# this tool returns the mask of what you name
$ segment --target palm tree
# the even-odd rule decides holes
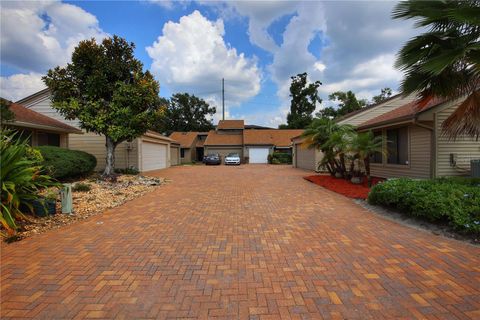
[[[329,137],[322,147],[324,150],[333,150],[334,160],[337,168],[336,172],[338,172],[342,177],[347,178],[346,159],[351,139],[354,134],[353,128],[348,125],[339,125],[333,133]]]
[[[349,133],[353,132],[353,127],[349,125],[339,125],[329,118],[315,118],[312,122],[306,129],[302,135],[305,139],[305,143],[311,148],[315,148],[322,151],[324,157],[320,163],[320,165],[324,165],[332,176],[337,172],[341,173],[343,176],[345,173],[345,167],[344,150],[346,149],[346,145],[344,139]]]
[[[401,90],[405,95],[415,93],[419,95],[418,107],[423,108],[428,102],[437,97],[447,100],[466,97],[456,110],[442,125],[443,132],[449,137],[454,139],[463,134],[479,138],[480,132],[480,0],[424,1],[409,0],[397,4],[393,11],[393,18],[400,19],[416,19],[416,27],[429,29],[426,32],[408,41],[399,52],[395,66],[405,72],[405,77],[401,85]]]
[[[375,136],[371,131],[367,131],[369,132],[360,133],[353,135],[350,146],[350,151],[355,152],[355,158],[359,159],[363,161],[365,167],[365,171],[369,187],[371,186],[370,163],[370,159],[373,154],[379,152],[383,154],[385,153],[381,136]]]
[[[323,155],[324,156],[319,165],[325,166],[330,174],[333,175],[335,174],[335,168],[334,157],[332,153],[327,150],[323,149],[322,147],[327,141],[330,135],[336,130],[337,124],[332,120],[328,118],[315,118],[308,127],[307,127],[302,135],[305,139],[305,142],[309,148],[315,148],[322,151]]]

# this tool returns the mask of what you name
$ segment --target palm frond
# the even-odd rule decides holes
[[[458,136],[465,135],[474,137],[478,140],[480,136],[480,90],[476,90],[463,101],[458,107],[442,124],[442,128],[445,135],[450,139],[455,140]]]

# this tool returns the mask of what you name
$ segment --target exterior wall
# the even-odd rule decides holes
[[[69,135],[79,135],[77,134],[70,134],[62,132],[53,131],[36,129],[35,128],[31,128],[20,126],[10,125],[7,127],[17,130],[21,131],[22,130],[26,130],[31,131],[31,143],[32,147],[37,147],[38,145],[38,133],[49,133],[58,134],[60,139],[60,143],[59,147],[64,148],[68,148]]]
[[[171,145],[170,148],[170,153],[171,157],[170,162],[172,166],[180,164],[180,147],[178,146]]]
[[[105,137],[92,133],[85,133],[82,135],[77,135],[71,134],[69,137],[69,149],[85,151],[93,155],[97,158],[97,165],[95,170],[102,170],[105,168],[106,154]],[[138,142],[138,138],[130,143],[124,142],[118,145],[115,152],[115,168],[121,168],[134,167],[139,169]]]
[[[315,171],[318,171],[318,163],[323,159],[323,154],[320,150],[316,149],[310,149],[305,145],[303,144],[301,139],[293,139],[292,158],[292,165],[294,168],[298,168]]]
[[[469,175],[470,173],[470,160],[476,159],[480,159],[480,141],[475,141],[475,139],[465,136],[461,136],[454,140],[450,140],[442,134],[441,128],[442,124],[454,110],[455,110],[459,103],[458,101],[449,103],[443,109],[438,111],[435,115],[435,122],[436,152],[436,162],[435,177]],[[450,158],[452,153],[454,158],[456,158],[456,164],[451,164]]]
[[[179,158],[181,159],[181,163],[191,163],[194,159],[195,161],[195,154],[196,150],[193,148],[181,148],[184,149],[184,156],[183,158]]]
[[[371,175],[373,176],[385,178],[404,177],[419,178],[430,178],[432,175],[432,170],[431,166],[432,160],[432,135],[431,131],[425,128],[414,125],[408,125],[408,165],[388,164],[385,155],[383,157],[383,164],[371,163]],[[384,149],[386,150],[386,128],[382,129],[384,145]]]
[[[64,148],[68,148],[69,146],[69,142],[68,144],[69,138],[69,134],[60,134],[60,147]],[[75,134],[70,134],[73,135]]]
[[[52,118],[77,128],[80,128],[79,121],[77,120],[66,120],[64,116],[63,116],[56,110],[51,107],[51,102],[50,95],[48,92],[46,93],[28,100],[22,102],[22,105],[30,109]]]
[[[205,146],[205,155],[209,154],[210,153],[216,153],[220,154],[223,163],[224,157],[230,153],[239,153],[240,157],[240,159],[244,159],[243,156],[243,147],[239,146]]]
[[[393,110],[408,103],[412,102],[415,98],[415,96],[402,97],[396,98],[374,107],[366,110],[346,119],[339,121],[338,124],[349,124],[355,126],[357,126],[365,122],[378,116]]]

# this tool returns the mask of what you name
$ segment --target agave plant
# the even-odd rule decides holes
[[[57,185],[49,176],[41,174],[41,168],[35,160],[29,159],[29,146],[26,139],[20,138],[18,134],[10,132],[0,132],[0,169],[1,191],[1,211],[0,222],[7,231],[7,235],[14,235],[17,229],[16,220],[26,218],[22,209],[27,207],[31,212],[32,208],[31,201],[39,199],[38,193],[39,189],[48,186]]]
[[[459,106],[442,125],[443,130],[451,139],[463,135],[479,138],[480,132],[480,0],[427,1],[416,1],[410,0],[401,2],[393,9],[393,18],[402,19],[416,19],[416,27],[427,28],[426,32],[408,41],[399,52],[395,66],[404,71],[405,77],[401,85],[401,89],[404,94],[418,93],[420,98],[418,105],[420,109],[434,98],[441,98],[446,100],[462,98],[463,102]]]

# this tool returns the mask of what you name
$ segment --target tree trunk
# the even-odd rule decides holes
[[[340,167],[342,175],[345,179],[347,178],[346,173],[346,169],[345,156],[342,152],[339,156],[340,160]]]
[[[357,158],[353,157],[351,159],[349,171],[347,174],[348,176],[349,174],[352,178],[354,176],[355,164],[355,159]]]
[[[365,171],[367,178],[368,183],[368,187],[371,187],[371,183],[370,168],[370,159],[369,157],[365,157],[364,159]]]
[[[107,136],[106,139],[106,149],[107,153],[106,160],[106,166],[104,171],[102,175],[105,178],[109,178],[113,176],[114,175],[115,163],[115,149],[117,145],[111,138]]]

